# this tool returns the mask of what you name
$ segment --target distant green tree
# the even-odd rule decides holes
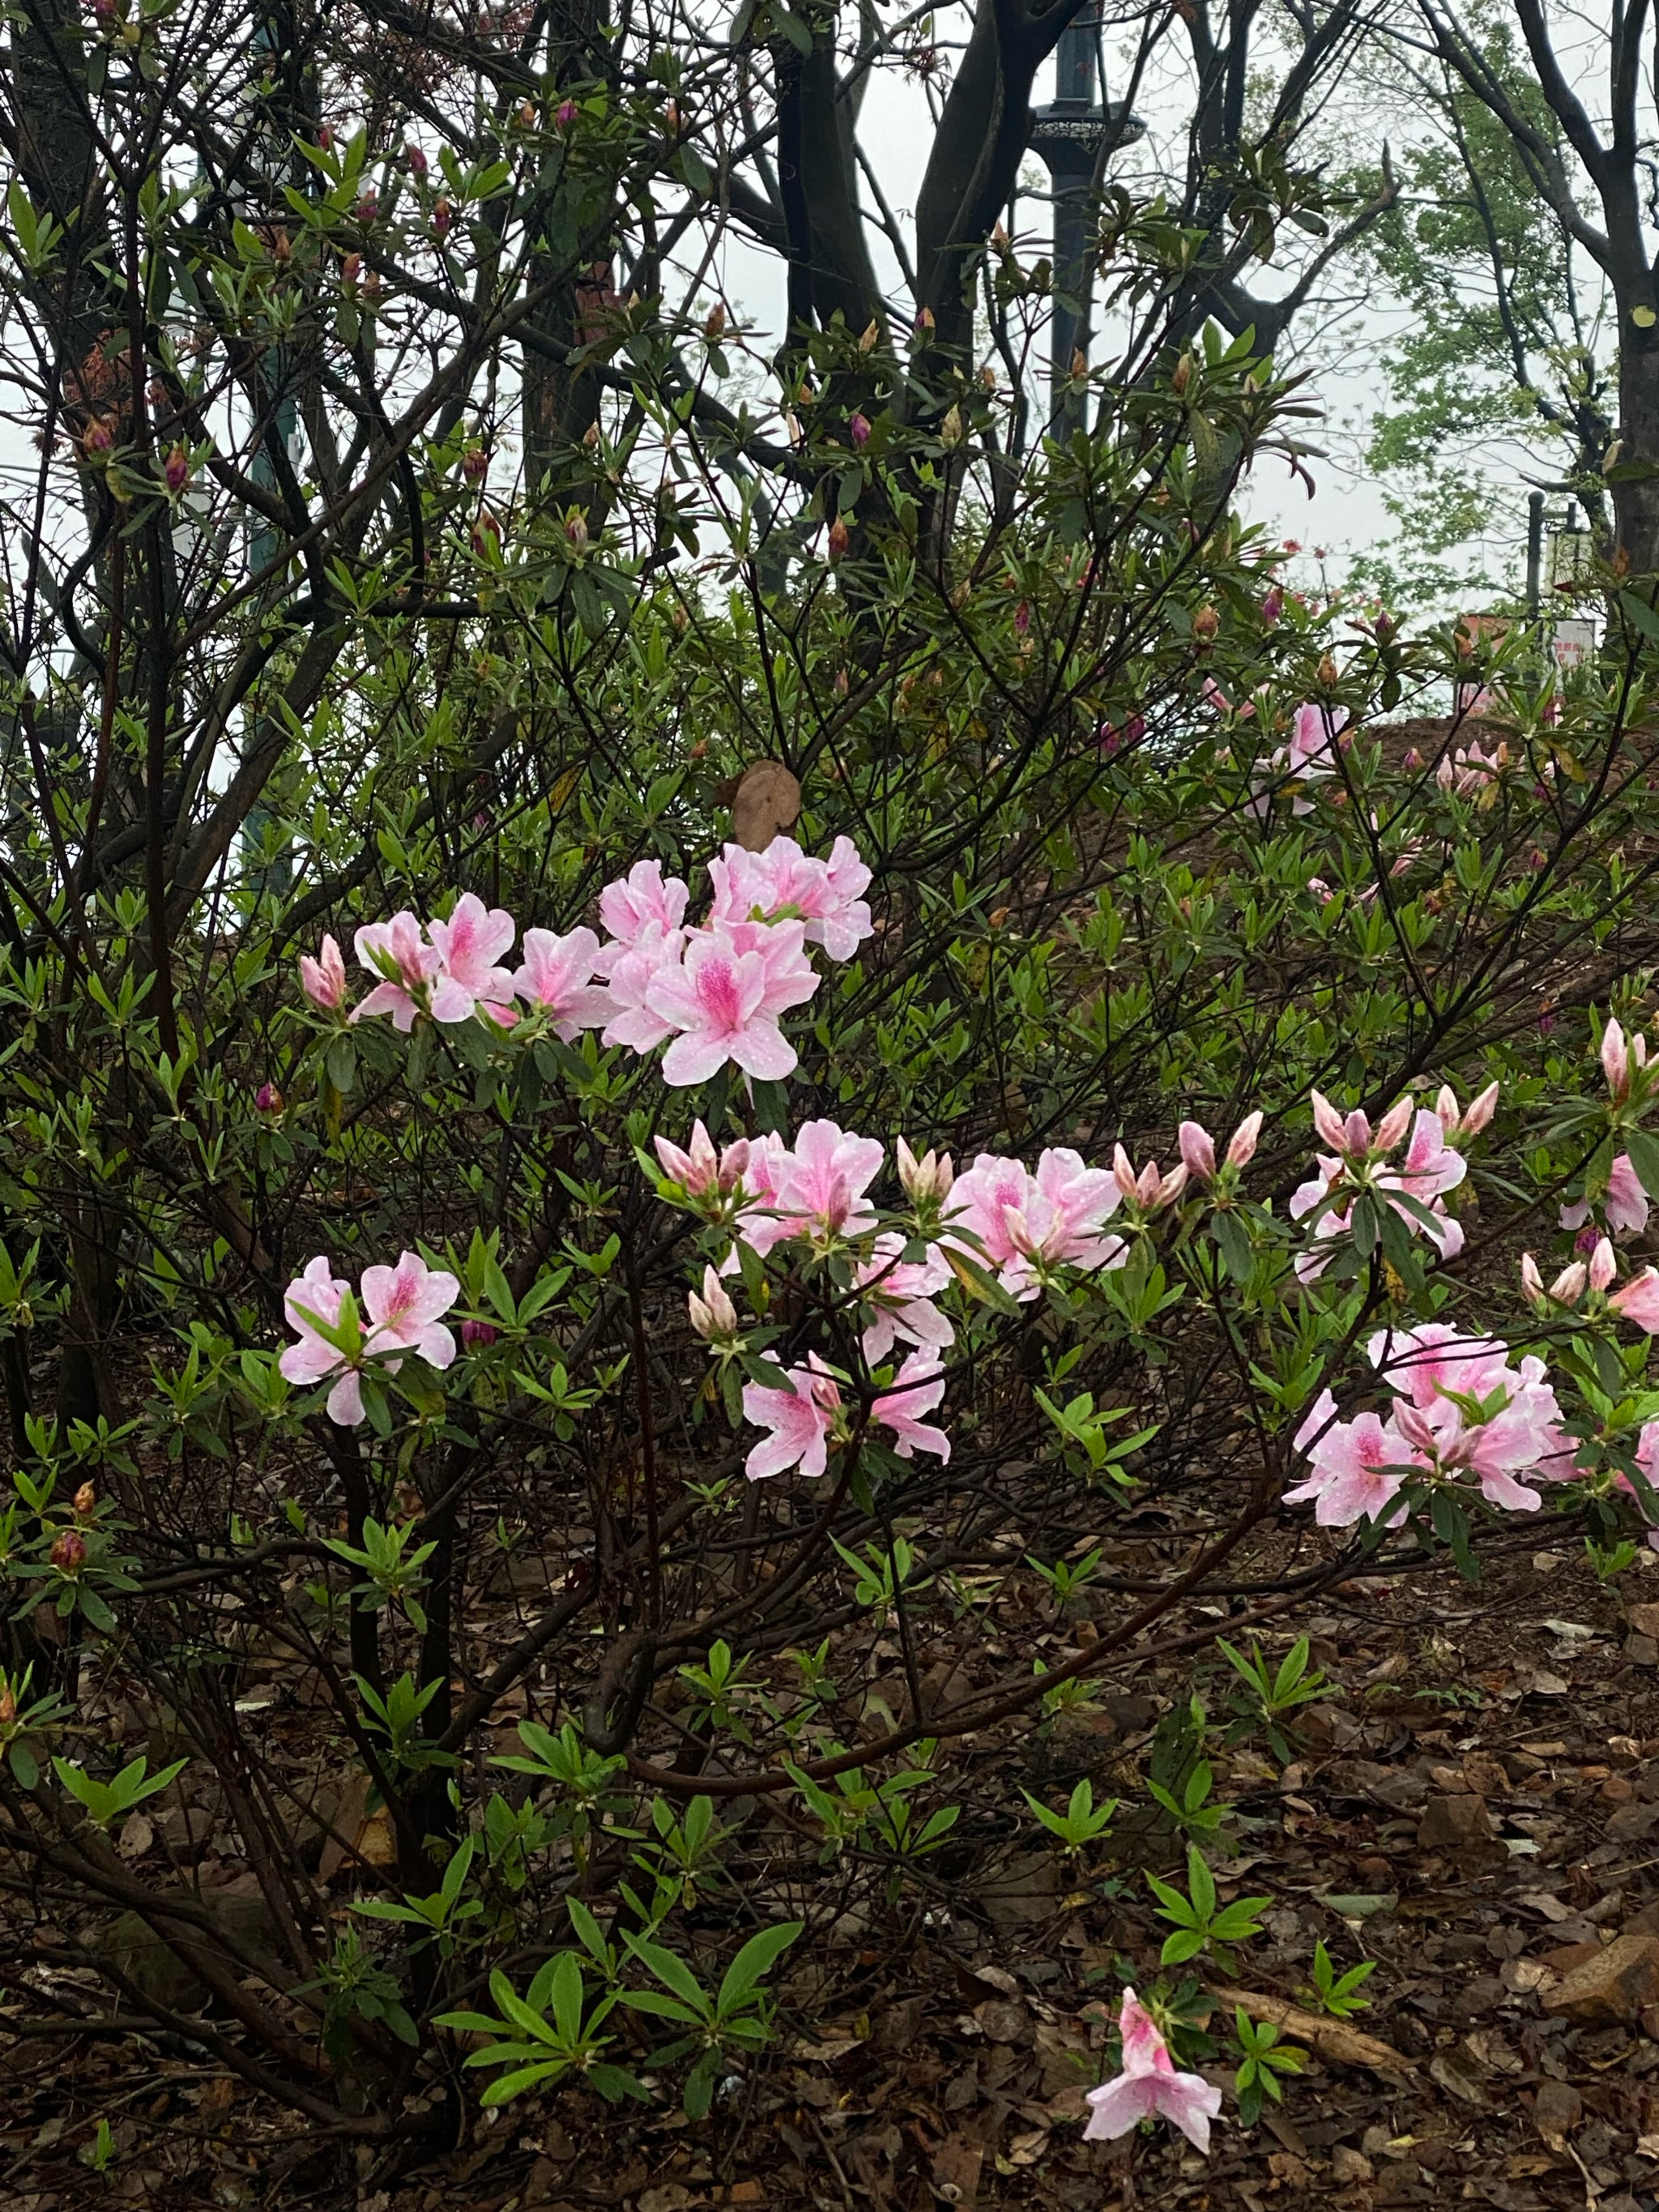
[[[1358,246],[1378,289],[1406,308],[1410,319],[1382,357],[1389,398],[1372,422],[1365,461],[1388,487],[1384,501],[1401,527],[1395,544],[1358,562],[1358,580],[1407,603],[1514,584],[1514,573],[1484,574],[1470,542],[1487,535],[1522,545],[1526,493],[1532,483],[1570,485],[1600,533],[1611,527],[1603,465],[1614,435],[1618,368],[1606,276],[1556,217],[1510,131],[1452,70],[1396,46],[1381,66],[1433,131],[1405,150],[1399,163],[1401,190]],[[1482,60],[1521,116],[1565,160],[1559,125],[1505,21],[1494,16],[1483,26]],[[1363,171],[1352,182],[1363,193],[1370,180]]]

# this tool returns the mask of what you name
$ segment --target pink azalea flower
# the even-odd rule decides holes
[[[1650,1203],[1627,1152],[1620,1154],[1613,1160],[1601,1208],[1607,1229],[1613,1234],[1639,1234],[1646,1228]],[[1577,1230],[1589,1220],[1594,1209],[1589,1199],[1560,1207],[1559,1224],[1564,1230]]]
[[[647,930],[654,930],[661,937],[678,931],[683,923],[689,896],[688,886],[678,878],[664,878],[661,862],[654,860],[636,862],[627,876],[607,884],[600,893],[599,904],[604,926],[622,946],[635,946]]]
[[[1412,1468],[1426,1465],[1392,1423],[1385,1426],[1375,1413],[1366,1411],[1350,1422],[1331,1421],[1310,1446],[1309,1474],[1298,1486],[1284,1493],[1286,1504],[1315,1501],[1316,1522],[1324,1526],[1347,1526],[1361,1519],[1376,1519],[1393,1504]],[[1308,1423],[1297,1434],[1306,1434]]]
[[[899,1369],[893,1390],[875,1399],[871,1410],[871,1420],[892,1429],[896,1440],[893,1448],[897,1456],[908,1460],[917,1449],[948,1461],[951,1452],[950,1439],[941,1429],[921,1421],[921,1416],[937,1408],[944,1395],[945,1385],[937,1348],[930,1346],[910,1353]]]
[[[302,990],[315,1006],[325,1012],[337,1012],[343,1004],[347,983],[346,973],[339,946],[331,934],[324,936],[318,960],[302,954],[298,961]]]
[[[299,1337],[279,1358],[279,1370],[291,1382],[313,1384],[335,1375],[337,1378],[325,1404],[330,1418],[341,1425],[356,1425],[365,1418],[360,1381],[365,1361],[379,1358],[390,1372],[398,1372],[403,1353],[416,1352],[434,1367],[446,1368],[455,1359],[454,1340],[438,1322],[459,1297],[459,1284],[453,1274],[431,1269],[416,1255],[404,1251],[396,1267],[372,1266],[360,1278],[360,1320],[366,1316],[369,1327],[362,1332],[354,1354],[325,1341],[315,1325],[337,1328],[349,1284],[332,1276],[326,1257],[315,1257],[285,1293],[284,1316]]]
[[[1334,769],[1334,739],[1347,724],[1346,708],[1328,709],[1316,704],[1305,704],[1296,710],[1289,744],[1274,749],[1257,767],[1256,775],[1267,778],[1247,804],[1247,810],[1260,820],[1268,817],[1275,790],[1288,785],[1293,792],[1292,815],[1304,816],[1314,811],[1313,800],[1304,793],[1304,787],[1331,775]]]
[[[676,1031],[662,1064],[665,1080],[678,1087],[705,1081],[731,1060],[753,1079],[779,1079],[796,1067],[798,1055],[777,1026],[782,1012],[811,997],[820,980],[804,954],[804,924],[795,920],[775,925],[766,931],[764,945],[741,949],[731,925],[721,921],[690,933],[678,967],[659,966],[644,992],[646,1008]]]
[[[416,1014],[427,1003],[431,983],[441,963],[438,951],[428,944],[415,915],[404,909],[386,923],[365,925],[356,932],[354,942],[359,964],[381,979],[349,1017],[354,1024],[366,1018],[389,1012],[398,1032],[409,1034]]]
[[[821,945],[832,959],[848,959],[874,930],[869,906],[863,896],[872,876],[849,838],[838,837],[827,861],[806,855],[793,838],[780,835],[759,854],[730,842],[709,869],[714,891],[710,919],[732,922],[769,921],[782,915],[801,918],[807,941]]]
[[[872,1367],[886,1358],[896,1341],[942,1350],[954,1342],[952,1325],[933,1302],[953,1280],[945,1255],[934,1247],[920,1263],[902,1260],[906,1239],[895,1231],[877,1237],[871,1257],[858,1267],[854,1279],[861,1303],[869,1317],[862,1338],[863,1356]]]
[[[452,1332],[438,1324],[459,1296],[460,1284],[453,1273],[431,1268],[416,1255],[405,1249],[394,1267],[379,1264],[363,1269],[360,1280],[362,1307],[371,1326],[366,1336],[366,1352],[372,1356],[405,1351],[417,1353],[435,1368],[447,1368],[454,1359],[456,1348]],[[395,1373],[397,1362],[387,1363]]]
[[[1041,1291],[1036,1267],[1067,1264],[1088,1269],[1119,1265],[1127,1254],[1121,1239],[1103,1233],[1105,1222],[1117,1209],[1123,1194],[1111,1171],[1088,1168],[1076,1152],[1060,1147],[1042,1153],[1035,1176],[1018,1161],[982,1153],[954,1182],[946,1207],[947,1223],[974,1234],[979,1241],[978,1256],[999,1276],[1004,1288],[1020,1300],[1034,1299]]]
[[[1650,1335],[1659,1334],[1659,1274],[1650,1265],[1613,1294],[1608,1303],[1622,1316]]]
[[[334,1278],[327,1258],[320,1255],[311,1261],[284,1295],[284,1316],[289,1326],[296,1331],[300,1341],[286,1347],[278,1359],[278,1370],[287,1380],[300,1385],[313,1385],[333,1375],[337,1378],[325,1404],[329,1417],[339,1425],[355,1425],[364,1419],[358,1370],[344,1353],[323,1338],[313,1325],[319,1322],[330,1328],[339,1326],[342,1302],[350,1287],[345,1279]]]
[[[674,1024],[652,1010],[647,997],[659,973],[678,974],[687,933],[652,921],[643,924],[635,942],[603,949],[601,968],[606,973],[612,1012],[600,1036],[604,1045],[622,1045],[637,1053],[649,1052],[674,1035]]]
[[[534,927],[526,932],[523,942],[524,963],[511,980],[519,998],[549,1014],[555,1035],[568,1043],[582,1030],[600,1026],[610,1018],[615,1005],[610,990],[590,981],[599,962],[599,942],[594,932],[584,927],[562,935]]]
[[[1163,2036],[1131,1987],[1125,1989],[1121,2007],[1121,2072],[1087,2094],[1091,2114],[1083,2132],[1085,2141],[1111,2140],[1128,2133],[1143,2120],[1161,2116],[1171,2122],[1204,2154],[1208,2152],[1211,2121],[1220,2112],[1222,2092],[1196,2074],[1176,2070]]]
[[[1513,1510],[1536,1510],[1540,1499],[1516,1477],[1548,1472],[1545,1464],[1561,1450],[1561,1411],[1541,1359],[1528,1354],[1512,1369],[1509,1348],[1494,1340],[1469,1337],[1442,1324],[1425,1324],[1412,1331],[1376,1332],[1367,1348],[1373,1361],[1406,1399],[1395,1407],[1394,1419],[1401,1431],[1430,1464],[1446,1475],[1473,1474],[1488,1503]],[[1453,1401],[1453,1395],[1495,1405],[1485,1419],[1475,1419]]]
[[[429,1008],[434,1020],[449,1024],[471,1018],[479,1005],[498,1021],[510,1017],[514,981],[507,970],[495,964],[513,945],[517,924],[504,909],[487,909],[475,894],[462,894],[448,921],[432,921],[427,933],[440,963]]]
[[[880,1141],[844,1132],[831,1121],[819,1120],[803,1124],[788,1150],[774,1156],[775,1207],[779,1218],[778,1237],[801,1235],[819,1241],[833,1237],[854,1237],[875,1227],[877,1217],[865,1194],[884,1163],[884,1152]]]
[[[1382,1194],[1413,1235],[1426,1235],[1443,1260],[1457,1256],[1466,1242],[1461,1224],[1445,1211],[1443,1194],[1462,1183],[1468,1170],[1462,1155],[1447,1144],[1445,1129],[1439,1112],[1413,1109],[1409,1099],[1400,1100],[1373,1133],[1366,1115],[1357,1110],[1343,1117],[1316,1091],[1312,1094],[1313,1114],[1318,1133],[1338,1148],[1335,1156],[1318,1155],[1316,1176],[1296,1188],[1290,1203],[1291,1216],[1297,1220],[1315,1212],[1313,1247],[1298,1256],[1295,1272],[1303,1282],[1315,1280],[1330,1263],[1332,1244],[1351,1233],[1352,1194],[1366,1186]],[[1404,1133],[1409,1121],[1412,1132],[1404,1160],[1397,1168],[1382,1164]],[[1415,1201],[1432,1216],[1427,1223],[1413,1207],[1398,1203],[1396,1193]]]
[[[799,1465],[803,1474],[814,1479],[826,1471],[829,1443],[841,1417],[842,1400],[834,1379],[813,1354],[808,1365],[788,1370],[788,1388],[771,1388],[751,1382],[743,1388],[743,1410],[746,1419],[770,1432],[750,1450],[744,1471],[750,1480],[763,1480]]]

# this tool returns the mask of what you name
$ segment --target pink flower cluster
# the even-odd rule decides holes
[[[679,1087],[707,1080],[729,1062],[753,1079],[779,1079],[795,1067],[798,1055],[780,1029],[781,1016],[812,996],[820,981],[805,950],[815,943],[832,958],[848,958],[874,928],[865,894],[871,876],[848,838],[838,838],[827,860],[809,857],[791,837],[779,836],[759,854],[730,844],[709,869],[714,893],[706,922],[687,927],[688,886],[646,860],[604,889],[599,903],[609,939],[584,927],[563,934],[529,929],[516,971],[501,965],[517,935],[513,915],[464,893],[448,920],[422,924],[407,910],[356,933],[357,959],[378,981],[349,1019],[386,1014],[406,1035],[420,1012],[448,1024],[483,1015],[503,1030],[533,1012],[563,1042],[598,1027],[604,1042],[647,1054],[665,1044],[665,1079]],[[319,1009],[337,1015],[345,1008],[346,974],[337,944],[325,938],[319,958],[301,957],[301,988]]]
[[[1607,1189],[1599,1205],[1607,1231],[1613,1234],[1639,1235],[1646,1227],[1650,1205],[1628,1153],[1620,1153],[1612,1162]],[[1565,1230],[1578,1231],[1589,1222],[1596,1206],[1589,1198],[1560,1207],[1559,1225]]]
[[[944,1218],[956,1244],[988,1266],[1008,1295],[1024,1303],[1040,1295],[1042,1273],[1061,1265],[1091,1270],[1122,1265],[1127,1250],[1121,1237],[1105,1233],[1105,1224],[1126,1197],[1136,1197],[1149,1207],[1159,1200],[1170,1179],[1158,1175],[1155,1164],[1145,1188],[1119,1147],[1120,1163],[1111,1170],[1089,1168],[1073,1149],[1054,1148],[1042,1152],[1033,1173],[1021,1161],[981,1153],[950,1188]]]
[[[948,1458],[949,1439],[922,1416],[937,1409],[945,1389],[941,1358],[955,1340],[952,1325],[936,1302],[952,1280],[951,1251],[983,1266],[1014,1298],[1035,1299],[1048,1273],[1064,1266],[1089,1269],[1121,1264],[1127,1249],[1104,1225],[1125,1199],[1146,1211],[1177,1194],[1190,1172],[1184,1162],[1166,1176],[1153,1164],[1137,1176],[1121,1147],[1113,1170],[1090,1169],[1077,1152],[1060,1147],[1042,1152],[1033,1172],[1020,1161],[984,1153],[959,1177],[947,1156],[915,1156],[901,1139],[896,1149],[899,1179],[925,1229],[917,1258],[915,1231],[884,1226],[869,1193],[885,1161],[884,1146],[822,1119],[804,1124],[791,1140],[773,1133],[717,1148],[699,1121],[684,1148],[656,1138],[661,1165],[693,1209],[731,1234],[732,1244],[690,1304],[693,1328],[715,1346],[733,1348],[738,1317],[720,1282],[738,1270],[738,1242],[762,1257],[793,1241],[818,1254],[850,1245],[851,1290],[865,1362],[872,1368],[908,1346],[892,1387],[872,1400],[870,1423],[890,1430],[899,1457],[920,1450]],[[809,1475],[823,1473],[830,1450],[854,1432],[840,1378],[816,1355],[787,1372],[787,1388],[750,1382],[742,1395],[745,1416],[769,1434],[750,1452],[746,1471],[757,1480],[798,1465]]]
[[[326,1256],[314,1257],[285,1293],[284,1316],[299,1339],[283,1352],[278,1362],[280,1373],[295,1384],[312,1385],[336,1376],[325,1406],[331,1419],[343,1425],[357,1425],[365,1417],[361,1386],[364,1367],[373,1360],[395,1374],[404,1354],[416,1353],[436,1369],[447,1368],[456,1357],[455,1339],[440,1322],[459,1295],[460,1284],[452,1273],[430,1268],[417,1255],[404,1250],[395,1267],[371,1266],[362,1271],[357,1300],[348,1309],[349,1282],[333,1276]]]
[[[814,1353],[805,1365],[787,1370],[787,1388],[770,1388],[753,1382],[744,1385],[742,1401],[745,1419],[769,1433],[752,1448],[744,1464],[750,1480],[763,1480],[798,1465],[802,1474],[812,1478],[824,1474],[830,1443],[844,1442],[850,1433],[849,1417],[836,1379]],[[876,1397],[870,1408],[870,1423],[892,1431],[892,1449],[907,1460],[918,1449],[948,1462],[951,1445],[944,1431],[921,1419],[940,1404],[945,1386],[939,1351],[930,1347],[910,1353],[898,1370],[892,1389]]]
[[[1129,2132],[1142,2121],[1161,2116],[1173,2123],[1203,2154],[1208,2152],[1210,2124],[1221,2110],[1222,2091],[1196,2074],[1177,2070],[1157,2024],[1130,1987],[1124,1990],[1121,2008],[1121,2069],[1117,2076],[1087,2094],[1091,2113],[1083,2132],[1085,2141],[1112,2140]]]
[[[1344,1116],[1317,1091],[1310,1095],[1316,1131],[1333,1150],[1316,1158],[1317,1174],[1293,1193],[1289,1211],[1297,1220],[1313,1215],[1314,1244],[1297,1261],[1297,1273],[1304,1282],[1315,1279],[1329,1266],[1334,1244],[1352,1232],[1353,1200],[1364,1189],[1376,1192],[1414,1234],[1429,1236],[1443,1259],[1454,1257],[1464,1248],[1463,1229],[1445,1210],[1443,1194],[1463,1182],[1468,1165],[1450,1140],[1473,1136],[1486,1127],[1496,1109],[1499,1086],[1493,1083],[1462,1114],[1449,1086],[1442,1089],[1435,1109],[1414,1109],[1409,1097],[1399,1100],[1374,1130],[1366,1115],[1357,1109]],[[1405,1158],[1395,1165],[1390,1158],[1410,1130]]]
[[[1434,778],[1439,788],[1463,798],[1476,796],[1492,782],[1508,763],[1507,747],[1500,742],[1491,755],[1484,751],[1478,741],[1442,755]]]
[[[1267,780],[1260,785],[1247,810],[1259,820],[1268,818],[1274,791],[1287,783],[1293,791],[1291,814],[1302,817],[1314,811],[1314,801],[1305,794],[1305,787],[1334,773],[1337,740],[1348,722],[1346,710],[1305,703],[1295,711],[1290,740],[1257,764],[1257,776]]]
[[[1561,1412],[1541,1359],[1528,1354],[1513,1368],[1509,1346],[1431,1322],[1409,1331],[1379,1331],[1367,1346],[1370,1358],[1397,1395],[1385,1420],[1371,1411],[1340,1422],[1331,1391],[1323,1389],[1296,1433],[1295,1446],[1308,1455],[1309,1471],[1300,1486],[1285,1492],[1286,1504],[1314,1503],[1319,1523],[1338,1527],[1384,1516],[1409,1481],[1477,1485],[1487,1504],[1512,1510],[1535,1510],[1540,1496],[1519,1480],[1523,1474],[1552,1480],[1571,1475],[1573,1444],[1560,1427]]]

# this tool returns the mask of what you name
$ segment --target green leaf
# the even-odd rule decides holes
[[[747,1941],[729,1966],[721,1982],[716,2002],[717,2014],[723,2016],[746,1998],[786,1948],[797,1940],[803,1930],[804,1923],[792,1921],[761,1931]]]

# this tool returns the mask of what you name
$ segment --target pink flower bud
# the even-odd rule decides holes
[[[412,174],[417,178],[424,177],[428,172],[428,165],[427,155],[418,144],[411,143],[405,145],[404,152],[407,167]]]
[[[574,550],[580,551],[586,548],[589,541],[589,528],[585,516],[579,512],[569,514],[565,524],[565,534],[567,541]]]
[[[341,270],[342,281],[348,286],[356,285],[361,275],[362,265],[362,258],[360,252],[351,251],[343,257]]]
[[[1201,1181],[1208,1181],[1215,1176],[1217,1165],[1213,1139],[1202,1126],[1193,1121],[1183,1121],[1178,1127],[1178,1141],[1181,1156],[1191,1176]]]
[[[1162,1177],[1156,1161],[1147,1163],[1135,1180],[1134,1198],[1143,1208],[1151,1208],[1157,1201],[1162,1182]]]
[[[1618,1021],[1609,1018],[1603,1031],[1600,1053],[1601,1061],[1611,1094],[1615,1101],[1621,1100],[1628,1094],[1630,1080],[1630,1060],[1624,1033]]]
[[[1415,773],[1424,767],[1424,760],[1421,752],[1416,745],[1412,745],[1402,757],[1401,769],[1408,773]]]
[[[82,435],[82,443],[83,450],[89,457],[100,458],[109,453],[113,447],[113,435],[108,422],[100,417],[89,422]]]
[[[1253,1112],[1241,1123],[1231,1139],[1226,1154],[1227,1164],[1242,1170],[1254,1156],[1257,1147],[1264,1117],[1261,1109]]]
[[[319,960],[301,955],[299,964],[301,986],[307,996],[321,1012],[337,1012],[343,1003],[346,988],[346,973],[340,949],[331,934],[324,936]]]
[[[72,1528],[60,1532],[52,1546],[49,1557],[52,1566],[68,1577],[76,1575],[84,1565],[88,1557],[88,1547],[82,1535]]]
[[[498,1332],[495,1326],[486,1322],[467,1319],[460,1323],[460,1334],[463,1345],[470,1352],[486,1348],[497,1341]]]
[[[482,482],[487,474],[489,467],[489,455],[485,449],[477,445],[469,445],[464,451],[462,458],[462,469],[464,477],[468,483],[476,483]]]
[[[1131,1162],[1123,1145],[1120,1142],[1114,1146],[1113,1163],[1113,1173],[1121,1195],[1133,1200],[1137,1194],[1136,1176]]]
[[[838,516],[830,524],[827,537],[828,556],[831,562],[836,562],[844,557],[850,546],[850,533],[844,520]]]
[[[1375,1146],[1379,1152],[1388,1152],[1398,1144],[1410,1125],[1414,1109],[1413,1100],[1407,1096],[1400,1099],[1383,1118],[1376,1133]]]
[[[1130,715],[1125,723],[1123,735],[1125,744],[1131,746],[1138,744],[1146,735],[1146,725],[1144,717],[1138,713]]]
[[[1439,1441],[1437,1433],[1422,1410],[1411,1404],[1407,1399],[1396,1400],[1392,1409],[1395,1425],[1408,1443],[1419,1449],[1431,1453],[1436,1452]]]
[[[731,1340],[738,1333],[738,1317],[735,1307],[712,1265],[705,1267],[702,1297],[696,1292],[689,1293],[688,1308],[691,1326],[700,1338],[713,1344]]]
[[[1562,1304],[1574,1304],[1583,1292],[1588,1277],[1588,1267],[1583,1261],[1575,1261],[1562,1271],[1551,1285],[1549,1294],[1552,1299]]]
[[[1346,1149],[1346,1132],[1343,1119],[1323,1095],[1316,1090],[1310,1094],[1312,1115],[1316,1133],[1328,1146],[1340,1152]]]
[[[1544,1297],[1541,1276],[1534,1255],[1529,1252],[1523,1254],[1520,1263],[1521,1285],[1522,1294],[1528,1303],[1535,1307],[1541,1305]]]
[[[1441,1122],[1444,1135],[1449,1139],[1455,1134],[1458,1127],[1461,1112],[1455,1092],[1449,1085],[1443,1085],[1437,1097],[1435,1110]]]
[[[1282,589],[1276,584],[1270,588],[1262,603],[1261,610],[1261,618],[1265,625],[1273,626],[1282,618],[1284,601]]]
[[[896,1149],[897,1170],[902,1187],[915,1204],[941,1201],[950,1192],[954,1178],[950,1154],[939,1155],[930,1148],[919,1162],[902,1136],[897,1138]]]
[[[176,443],[168,453],[164,462],[164,478],[169,493],[175,495],[183,490],[190,477],[190,457],[185,446]]]
[[[1595,1291],[1605,1291],[1616,1277],[1616,1262],[1613,1245],[1605,1236],[1598,1240],[1589,1263],[1588,1276],[1589,1287]]]
[[[90,1480],[80,1484],[74,1495],[72,1504],[75,1513],[82,1520],[90,1519],[95,1512],[97,1499],[95,1488]]]
[[[1494,1116],[1500,1093],[1500,1084],[1495,1080],[1480,1092],[1472,1103],[1462,1120],[1462,1133],[1465,1137],[1478,1134],[1489,1126]]]
[[[319,149],[325,152],[332,149],[335,136],[332,125],[324,121],[319,127],[315,142]]]
[[[1184,1159],[1176,1164],[1171,1171],[1162,1178],[1158,1186],[1153,1202],[1159,1207],[1166,1206],[1175,1202],[1184,1191],[1192,1172],[1188,1163]]]
[[[1022,599],[1016,607],[1013,620],[1013,625],[1017,635],[1023,636],[1028,633],[1030,626],[1031,616],[1029,602]]]
[[[849,435],[854,449],[861,451],[868,444],[872,433],[872,425],[862,412],[854,412],[849,422]]]
[[[431,219],[433,230],[441,241],[447,238],[453,223],[453,213],[451,203],[447,197],[441,197],[434,205]]]
[[[285,1101],[279,1089],[269,1081],[259,1085],[255,1097],[256,1109],[262,1115],[272,1116],[280,1115],[284,1108]]]
[[[354,211],[356,221],[365,227],[372,226],[379,218],[378,193],[376,188],[371,186],[363,192],[356,204]]]
[[[559,105],[555,116],[556,127],[562,132],[568,131],[579,118],[580,111],[577,103],[573,100],[567,99]]]
[[[1346,1117],[1344,1127],[1344,1148],[1352,1158],[1362,1158],[1372,1150],[1373,1136],[1369,1119],[1361,1109],[1354,1109]]]

